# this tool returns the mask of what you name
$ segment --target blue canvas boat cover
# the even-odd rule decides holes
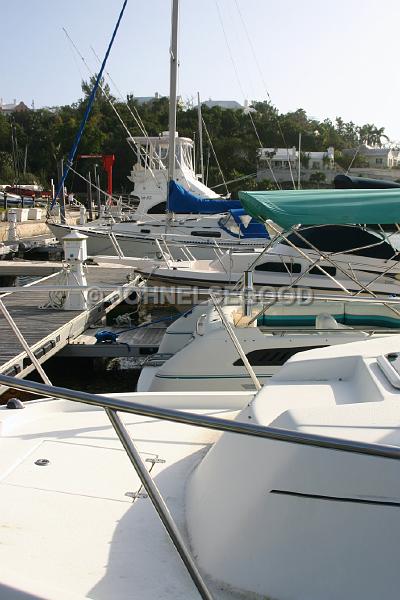
[[[201,198],[184,189],[182,186],[175,181],[171,180],[169,184],[168,211],[180,214],[184,213],[209,214],[215,214],[227,212],[231,209],[241,209],[242,207],[240,201],[233,200],[207,199]]]
[[[241,217],[248,216],[242,207],[241,209],[233,209],[229,211],[234,219],[239,228],[241,238],[258,238],[269,239],[269,235],[264,224],[260,222],[253,218],[250,221],[247,226],[246,226]]]

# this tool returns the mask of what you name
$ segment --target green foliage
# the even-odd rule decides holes
[[[363,142],[380,145],[385,138],[384,129],[371,124],[358,126],[351,122],[346,123],[338,116],[334,122],[328,119],[320,121],[308,117],[302,108],[282,115],[269,101],[252,103],[255,110],[250,117],[241,110],[225,110],[218,107],[210,108],[203,106],[203,117],[226,182],[255,172],[258,146],[274,148],[298,146],[298,137],[302,133],[302,166],[308,166],[308,152],[323,150],[334,145],[336,161],[346,169],[352,159],[341,151],[346,148],[356,148]],[[57,181],[57,161],[68,155],[81,120],[94,82],[94,77],[88,82],[82,82],[83,97],[72,105],[15,113],[11,118],[0,114],[0,180],[9,182],[15,178],[12,156],[11,127],[13,122],[18,142],[19,164],[23,164],[24,152],[27,147],[27,170],[48,188],[51,178]],[[142,105],[132,96],[127,97],[128,106],[111,96],[109,88],[102,82],[104,93],[99,89],[78,150],[79,153],[113,153],[117,156],[114,168],[114,190],[128,192],[133,188],[127,177],[136,158],[126,141],[127,133],[122,126],[106,96],[110,98],[133,136],[143,135],[132,114],[139,114],[147,133],[154,136],[168,129],[168,98],[159,98]],[[193,138],[197,133],[197,109],[189,105],[178,107],[177,124],[180,135]],[[210,154],[208,173],[208,186],[220,185],[222,178],[213,156],[208,135],[203,133],[205,165]],[[248,178],[228,185],[233,198],[239,189],[260,189],[259,185],[274,187],[271,181],[258,182],[254,179]],[[75,191],[85,191],[85,185],[71,174],[66,184]],[[76,168],[85,175],[92,165],[86,161],[75,164]],[[360,160],[357,156],[353,166],[361,167]]]
[[[306,152],[300,152],[300,158],[301,166],[306,169],[310,168],[309,167],[310,158],[310,154]]]
[[[316,172],[311,174],[309,179],[310,183],[314,183],[317,184],[324,183],[326,180],[326,174],[320,171],[316,171]]]
[[[335,151],[335,162],[346,171],[349,167],[355,168],[362,168],[368,166],[368,162],[361,156],[357,152],[358,148],[354,148],[354,151],[351,153],[344,153],[340,151]]]

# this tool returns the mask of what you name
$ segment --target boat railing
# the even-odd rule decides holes
[[[164,252],[159,248],[162,242],[166,256],[170,256],[173,257],[173,253],[168,243],[169,240],[167,239],[169,234],[163,233],[160,237],[160,239],[156,239],[156,243],[161,252],[163,257],[167,264],[168,267],[170,265],[164,256]],[[195,261],[196,259],[190,250],[187,244],[179,244],[179,248],[182,252],[188,261]],[[173,247],[174,249],[174,244]]]
[[[338,294],[322,293],[317,291],[312,293],[312,302],[318,301],[378,305],[392,305],[400,310],[400,296],[377,295],[373,296],[362,296],[358,295],[348,296]],[[67,291],[88,291],[93,289],[92,285],[43,284],[36,289],[32,289],[36,282],[21,286],[0,286],[0,295],[23,294],[31,294],[36,292]],[[269,288],[264,290],[255,288],[251,293],[253,304],[261,304],[265,301],[270,300],[279,303],[280,299],[274,291]],[[223,288],[216,288],[215,291],[219,297],[223,296],[226,301],[231,300],[241,301],[243,294],[243,289]],[[177,286],[173,288],[176,294],[188,294],[192,293],[195,298],[199,296],[210,297],[210,288],[193,288]],[[171,286],[146,286],[132,285],[129,289],[133,292],[171,292]],[[124,288],[122,285],[108,284],[96,284],[96,290],[122,292]],[[310,288],[291,288],[287,286],[287,290],[293,291],[293,304],[295,304],[296,292]],[[60,271],[41,279],[50,279]],[[298,303],[303,303],[301,295]]]
[[[202,599],[212,600],[212,596],[171,514],[157,485],[151,476],[118,412],[133,414],[144,417],[243,435],[303,446],[394,460],[400,460],[400,447],[337,438],[298,431],[289,430],[223,418],[176,409],[150,405],[121,398],[93,394],[16,378],[0,374],[0,383],[10,388],[45,396],[86,404],[104,409],[134,468],[142,484],[170,537]]]
[[[221,300],[217,298],[214,294],[210,294],[210,297],[225,329],[226,330],[248,373],[257,391],[261,389],[261,384],[255,373],[253,368],[250,363],[236,335],[232,326],[229,322],[224,313],[221,306]]]
[[[112,231],[108,231],[108,235],[116,253],[119,258],[125,258],[125,256],[117,239],[115,235]]]
[[[280,335],[296,333],[304,333],[306,334],[311,333],[315,334],[316,333],[341,334],[361,332],[365,333],[369,337],[378,334],[382,335],[382,336],[395,334],[400,335],[400,328],[376,328],[378,327],[351,326],[344,328],[318,328],[310,326],[309,327],[305,326],[287,326],[278,327],[274,325],[260,325],[259,328],[267,333],[272,334]]]

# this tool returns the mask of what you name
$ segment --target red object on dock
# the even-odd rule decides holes
[[[113,187],[112,178],[112,173],[113,165],[115,161],[115,155],[87,154],[82,154],[77,156],[78,159],[83,158],[81,159],[96,158],[101,158],[103,167],[107,174],[107,192],[109,196],[109,202],[112,203],[112,191]]]

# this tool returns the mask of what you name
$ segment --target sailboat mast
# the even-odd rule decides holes
[[[176,133],[177,92],[178,51],[178,34],[179,12],[179,0],[173,0],[172,3],[171,41],[170,54],[170,87],[169,110],[169,150],[168,173],[168,181],[174,180],[175,176]]]
[[[199,139],[200,161],[200,170],[202,179],[202,183],[204,183],[204,167],[203,150],[202,121],[202,117],[200,97],[199,91],[197,94],[198,104],[198,123]]]

